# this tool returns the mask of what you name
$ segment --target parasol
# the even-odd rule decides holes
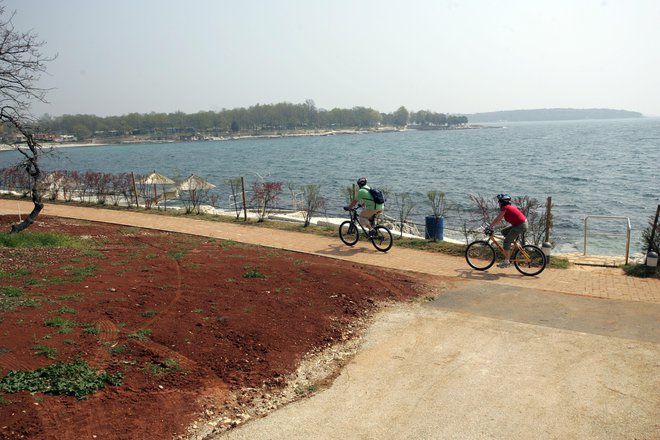
[[[156,185],[160,184],[161,185],[168,185],[175,184],[175,181],[154,171],[146,176],[141,178],[140,181],[141,183],[149,185],[153,185],[154,193],[154,203],[157,203]],[[164,195],[164,189],[163,192]]]

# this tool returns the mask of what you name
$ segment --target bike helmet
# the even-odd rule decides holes
[[[357,184],[360,188],[361,187],[367,184],[367,180],[366,177],[361,177],[357,180]]]
[[[498,194],[496,197],[499,203],[511,204],[511,196],[507,194]]]

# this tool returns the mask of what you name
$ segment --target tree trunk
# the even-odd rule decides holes
[[[44,206],[39,186],[41,173],[38,163],[39,154],[41,147],[34,139],[33,135],[30,130],[26,128],[15,118],[3,109],[0,112],[0,120],[8,121],[24,135],[26,139],[26,143],[29,151],[24,150],[18,146],[17,150],[25,157],[23,164],[25,170],[32,179],[31,196],[34,207],[31,213],[22,222],[12,225],[10,233],[18,233],[26,229],[34,223]]]

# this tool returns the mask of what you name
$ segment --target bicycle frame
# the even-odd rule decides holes
[[[513,241],[513,247],[511,255],[517,255],[518,258],[514,259],[510,259],[512,263],[517,262],[522,263],[530,261],[530,257],[527,253],[519,243],[517,239]],[[492,234],[488,236],[487,241],[495,245],[495,246],[503,255],[504,251],[504,247],[499,243],[504,241],[505,237]],[[518,253],[515,252],[517,249]]]
[[[474,241],[467,246],[465,250],[465,257],[468,265],[477,270],[487,270],[492,266],[498,257],[498,249],[500,256],[505,253],[502,244],[504,237],[495,235],[490,228],[486,228],[486,238]],[[510,261],[521,274],[528,276],[534,276],[540,274],[545,268],[547,264],[547,260],[545,255],[539,247],[531,244],[523,245],[517,240],[513,240]],[[505,267],[508,265],[499,265]]]
[[[368,232],[364,227],[359,220],[359,216],[358,211],[356,208],[354,208],[350,210],[350,215],[351,221],[353,224],[357,224],[365,235],[369,234],[368,233]],[[376,217],[378,216],[374,215],[370,220],[373,229],[377,224]]]

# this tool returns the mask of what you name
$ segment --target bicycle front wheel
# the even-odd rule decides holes
[[[343,243],[349,246],[353,246],[358,242],[359,238],[359,230],[353,222],[349,221],[346,221],[340,224],[339,231],[339,236]]]
[[[477,240],[468,245],[465,252],[465,257],[468,264],[473,268],[477,270],[486,270],[494,264],[496,256],[495,251],[491,244],[484,240]]]
[[[373,237],[370,238],[374,246],[377,250],[382,252],[386,252],[392,247],[393,241],[392,235],[390,231],[387,227],[379,225],[374,228],[375,233]]]
[[[545,255],[539,247],[532,245],[524,245],[521,250],[516,250],[512,257],[512,261],[517,270],[524,275],[529,276],[539,275],[546,267],[546,260]]]

